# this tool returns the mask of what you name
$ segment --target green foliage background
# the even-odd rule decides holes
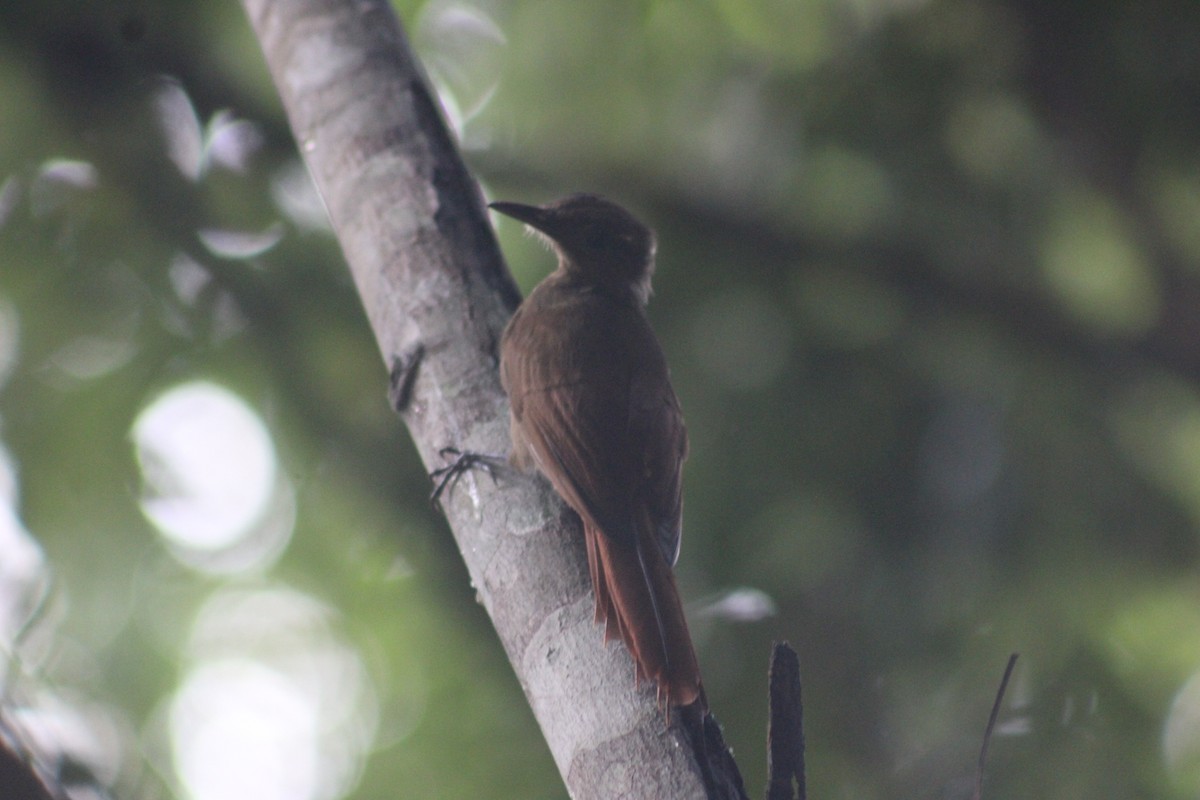
[[[772,639],[790,639],[804,667],[811,798],[967,797],[991,697],[1009,651],[1022,653],[988,771],[987,797],[1194,798],[1200,788],[1200,293],[1200,4],[987,0],[620,0],[606,2],[401,2],[397,8],[456,122],[469,162],[491,196],[538,203],[575,189],[603,192],[638,210],[660,233],[653,320],[665,344],[691,432],[680,581],[690,605],[709,695],[756,796],[763,785],[766,659]],[[379,728],[352,797],[563,797],[561,783],[439,516],[424,503],[429,483],[385,397],[386,376],[332,236],[284,214],[273,186],[295,170],[296,149],[240,6],[195,0],[44,1],[0,4],[0,299],[14,361],[0,372],[0,435],[19,476],[19,517],[44,548],[54,582],[55,640],[33,678],[109,708],[129,744],[116,785],[124,797],[175,789],[157,717],[180,678],[189,628],[206,597],[229,587],[293,586],[336,609],[336,629],[362,653],[377,694]],[[138,508],[140,473],[129,438],[135,416],[160,390],[197,377],[229,386],[264,416],[297,494],[296,532],[286,553],[269,570],[217,579],[176,564]],[[215,167],[192,182],[173,165],[150,97],[169,75],[205,122],[221,108],[258,125],[262,145],[243,172]],[[284,219],[282,240],[263,254],[234,258],[204,248],[198,231],[262,231]],[[549,257],[511,225],[499,228],[512,269],[526,291],[550,268]],[[721,593],[744,586],[767,594],[776,614],[747,623],[716,612]],[[83,375],[63,369],[64,357],[95,340],[122,343],[124,355]],[[194,301],[182,302],[167,269],[181,252],[200,265],[207,281]],[[57,158],[92,164],[92,184],[66,187],[46,177]]]

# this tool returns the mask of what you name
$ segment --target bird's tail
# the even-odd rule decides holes
[[[699,669],[673,573],[654,539],[653,529],[648,517],[638,527],[636,546],[614,540],[592,525],[584,523],[590,573],[596,598],[596,621],[605,623],[605,642],[619,637],[634,658],[637,680],[649,679],[656,683],[660,706],[686,706],[704,698]]]

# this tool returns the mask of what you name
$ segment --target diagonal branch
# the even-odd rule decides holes
[[[449,445],[493,454],[508,450],[507,405],[496,375],[496,344],[520,296],[500,256],[477,187],[464,166],[390,6],[382,0],[243,0],[288,114],[294,134],[328,210],[393,383],[393,397],[428,470],[443,466],[438,451]],[[573,798],[737,796],[742,784],[714,721],[681,714],[666,728],[650,688],[634,689],[632,661],[620,647],[605,648],[600,630],[592,623],[592,601],[578,523],[542,481],[504,471],[496,482],[467,473],[442,502],[481,603],[489,613]]]

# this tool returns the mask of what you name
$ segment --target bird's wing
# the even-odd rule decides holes
[[[674,566],[678,556],[681,537],[681,466],[687,450],[686,433],[676,398],[665,381],[651,381],[654,391],[639,393],[645,382],[636,378],[629,383],[614,386],[610,383],[573,383],[543,389],[538,403],[527,397],[522,405],[522,430],[539,466],[563,498],[605,534],[631,546],[644,508],[654,527],[654,538],[667,564]]]
[[[667,564],[674,565],[679,549],[681,517],[681,465],[687,450],[687,437],[677,400],[671,388],[665,358],[644,316],[633,307],[612,306],[603,314],[587,313],[583,307],[555,307],[544,303],[536,321],[525,318],[520,308],[502,346],[502,381],[509,396],[517,435],[564,501],[612,539],[630,545],[636,541],[635,527],[651,519],[655,540]],[[544,346],[556,336],[570,338],[571,348]],[[583,298],[584,302],[603,302],[595,298]]]
[[[640,492],[654,527],[655,539],[667,563],[674,567],[680,552],[682,524],[682,464],[687,455],[688,445],[686,431],[678,401],[665,379],[642,387],[636,375],[631,391],[635,400],[630,404],[631,439],[639,444],[642,455],[642,477]]]
[[[563,384],[542,390],[538,399],[526,397],[523,405],[522,428],[529,446],[539,467],[562,497],[583,517],[610,537],[630,545],[635,541],[633,502],[639,480],[639,465],[630,436],[623,398],[613,396],[612,388],[597,384]]]

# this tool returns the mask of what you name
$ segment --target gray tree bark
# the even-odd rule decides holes
[[[439,450],[447,445],[491,454],[508,452],[507,403],[497,379],[497,345],[503,326],[521,298],[499,253],[476,183],[466,170],[392,9],[382,0],[243,0],[289,117],[294,135],[328,210],[386,364],[392,371],[398,408],[428,469],[445,466]],[[691,725],[678,713],[668,728],[648,686],[635,691],[632,660],[620,645],[603,646],[601,629],[592,622],[593,604],[579,524],[542,480],[503,471],[497,482],[477,472],[466,473],[442,503],[480,601],[488,612],[571,794],[575,798],[690,798],[717,796],[706,750],[725,752],[715,723]]]

